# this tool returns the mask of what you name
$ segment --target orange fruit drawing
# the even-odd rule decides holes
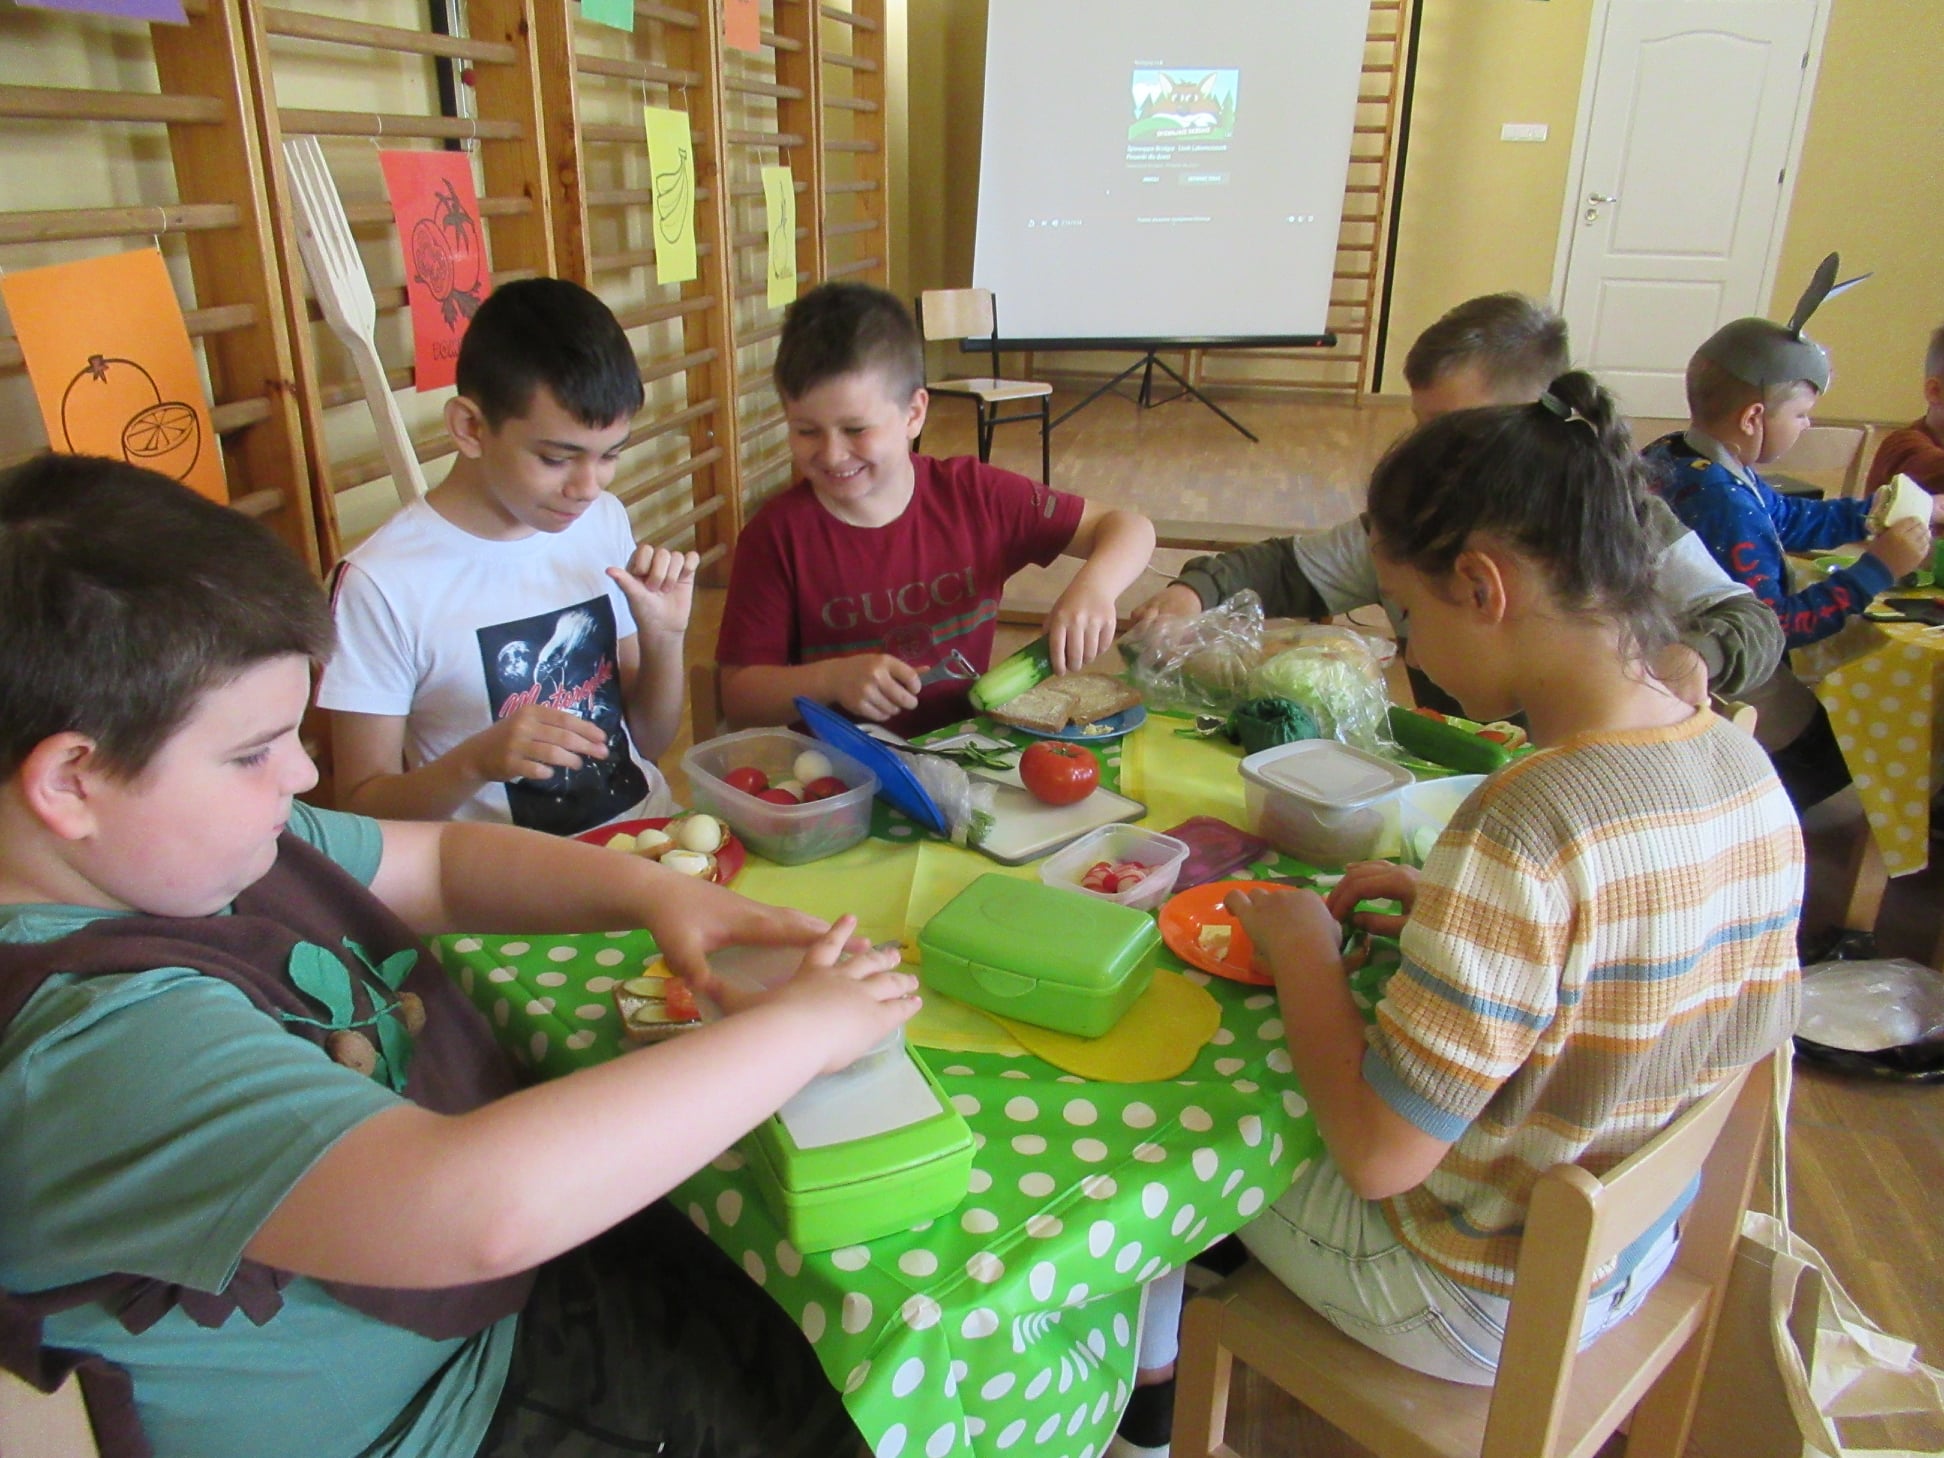
[[[435,300],[443,301],[452,293],[454,278],[454,260],[446,239],[437,223],[430,219],[422,219],[413,228],[411,237],[412,263],[415,276],[422,282]]]
[[[121,446],[125,459],[183,480],[198,458],[202,428],[196,410],[184,402],[164,401],[143,409],[127,422],[121,434]]]
[[[161,402],[160,393],[151,375],[135,361],[94,354],[68,385],[61,402],[61,422],[68,449],[74,452],[110,455],[121,454],[124,428],[141,412]]]

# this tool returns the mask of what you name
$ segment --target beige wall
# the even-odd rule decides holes
[[[1944,5],[1936,0],[1834,0],[1771,309],[1786,311],[1823,252],[1841,250],[1847,271],[1875,270],[1875,279],[1819,313],[1815,332],[1833,351],[1837,379],[1821,412],[1827,417],[1898,420],[1918,413],[1920,364],[1927,331],[1944,320],[1944,268],[1934,236],[1944,218],[1944,173],[1934,118],[1939,56],[1944,56]],[[1421,328],[1453,301],[1507,287],[1548,295],[1594,0],[1422,0],[1420,53],[1384,386],[1398,391],[1402,352]],[[986,0],[908,0],[908,192],[899,211],[907,240],[899,291],[970,283],[980,126]],[[1497,130],[1503,121],[1545,122],[1551,138],[1544,144],[1502,143]]]

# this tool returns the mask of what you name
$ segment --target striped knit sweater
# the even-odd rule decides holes
[[[1795,937],[1802,892],[1803,854],[1797,821],[1762,751],[1750,737],[1705,711],[1673,729],[1579,736],[1499,772],[1468,799],[1430,854],[1401,944],[1403,959],[1378,1008],[1363,1073],[1401,1116],[1452,1147],[1424,1184],[1382,1205],[1400,1240],[1456,1281],[1499,1295],[1509,1292],[1532,1183],[1553,1164],[1575,1161],[1597,1175],[1631,1153],[1724,1077],[1777,1047],[1794,1031],[1800,1002]]]

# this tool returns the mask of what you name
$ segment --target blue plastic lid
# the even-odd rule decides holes
[[[861,731],[855,724],[823,704],[798,695],[793,702],[799,715],[816,738],[837,748],[867,766],[879,778],[879,794],[915,822],[940,835],[950,833],[947,821],[936,801],[910,771],[896,751]]]

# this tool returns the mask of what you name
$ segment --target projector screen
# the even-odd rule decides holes
[[[1169,343],[1310,342],[1324,335],[1367,23],[1368,0],[990,0],[973,284],[996,292],[1004,338],[1041,347]]]

